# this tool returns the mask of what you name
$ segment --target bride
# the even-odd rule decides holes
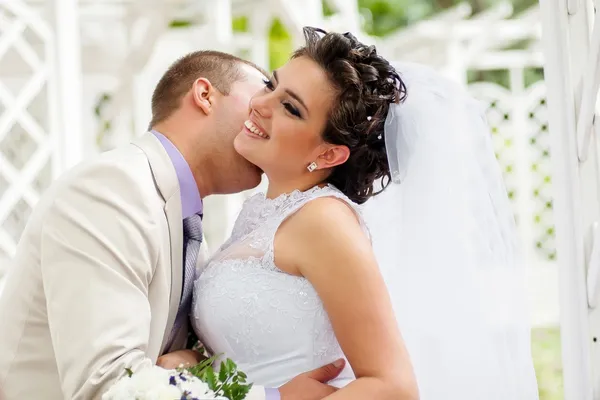
[[[232,358],[254,383],[276,388],[300,373],[343,357],[348,361],[345,369],[330,385],[340,388],[327,399],[532,400],[538,397],[531,357],[513,220],[481,108],[464,91],[424,67],[405,64],[393,65],[349,34],[326,33],[317,29],[305,28],[306,46],[296,51],[290,61],[265,82],[265,89],[253,97],[247,122],[235,141],[236,151],[265,172],[269,182],[267,193],[255,195],[245,203],[231,236],[205,267],[195,284],[192,321],[198,337],[210,352]]]

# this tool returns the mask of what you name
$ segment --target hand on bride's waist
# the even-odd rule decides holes
[[[290,381],[279,388],[281,400],[320,400],[330,395],[339,389],[328,385],[326,383],[336,378],[344,368],[345,364],[345,360],[341,359],[334,362],[316,369],[297,376]]]
[[[184,349],[165,354],[159,357],[157,361],[157,366],[167,369],[175,369],[181,367],[189,367],[197,364],[201,362],[206,358],[199,352],[194,350],[188,349]]]

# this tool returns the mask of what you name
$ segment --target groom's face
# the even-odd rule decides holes
[[[222,149],[221,166],[223,170],[223,179],[221,192],[226,193],[238,192],[256,187],[260,182],[262,171],[235,151],[233,144],[235,138],[242,128],[244,122],[248,117],[250,100],[254,94],[263,88],[265,76],[252,66],[242,64],[239,69],[244,74],[244,78],[234,83],[228,95],[223,97],[220,105],[215,111],[216,135],[221,144],[217,147]]]

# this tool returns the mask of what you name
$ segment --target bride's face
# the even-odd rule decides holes
[[[322,133],[326,125],[328,115],[335,97],[334,92],[324,70],[309,58],[300,57],[291,60],[284,66],[273,73],[272,79],[265,82],[265,87],[253,97],[250,103],[250,113],[242,131],[238,134],[234,142],[235,149],[249,161],[263,170],[269,178],[292,179],[307,172],[307,166],[334,145],[325,143],[322,138]]]

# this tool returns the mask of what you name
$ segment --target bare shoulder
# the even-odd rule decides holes
[[[356,229],[360,230],[360,224],[356,212],[349,203],[343,200],[335,197],[321,197],[310,201],[303,206],[297,213],[296,218],[296,223],[299,229],[305,228],[314,230],[315,228],[322,229],[326,232],[335,232],[339,230],[352,229]]]
[[[356,211],[346,201],[333,197],[322,197],[313,200],[304,205],[298,212],[282,225],[281,231],[276,238],[276,250],[279,246],[281,256],[279,260],[286,264],[283,269],[304,275],[310,272],[306,269],[317,268],[324,263],[328,264],[336,263],[353,258],[359,258],[364,260],[365,256],[370,257],[372,250],[370,240],[362,228]]]

